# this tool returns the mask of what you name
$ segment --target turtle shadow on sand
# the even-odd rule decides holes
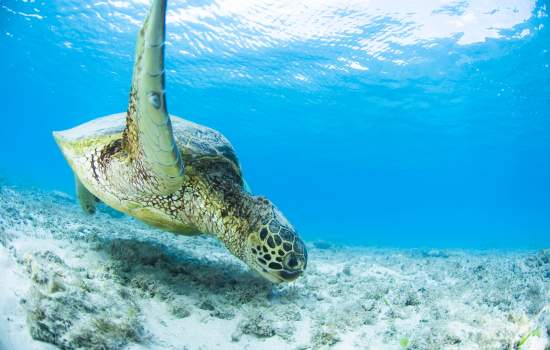
[[[182,251],[156,242],[127,239],[116,239],[109,241],[105,241],[101,249],[107,254],[108,259],[106,268],[120,284],[136,289],[145,296],[153,297],[157,296],[164,301],[170,301],[184,296],[202,303],[208,299],[211,304],[213,299],[224,305],[241,305],[259,297],[267,297],[271,292],[273,285],[260,277],[245,269],[236,262],[207,257],[198,257],[192,249]]]

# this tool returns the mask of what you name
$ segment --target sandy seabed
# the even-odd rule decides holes
[[[309,262],[306,274],[290,285],[273,285],[259,278],[211,237],[186,237],[158,231],[103,207],[93,216],[84,215],[72,197],[60,192],[45,192],[0,185],[0,350],[66,349],[355,349],[538,349],[550,350],[550,250],[534,251],[405,250],[346,247],[320,242],[308,242]]]

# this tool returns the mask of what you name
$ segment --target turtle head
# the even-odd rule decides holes
[[[293,281],[304,272],[307,264],[307,252],[304,244],[292,226],[278,209],[268,200],[263,197],[254,197],[255,207],[256,211],[259,215],[257,222],[248,236],[244,258],[245,262],[262,276],[275,283],[288,282]]]

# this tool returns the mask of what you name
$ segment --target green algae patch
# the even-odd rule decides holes
[[[541,328],[539,327],[523,335],[520,339],[517,344],[516,349],[521,350],[525,344],[530,338],[534,336],[539,337],[541,336]]]

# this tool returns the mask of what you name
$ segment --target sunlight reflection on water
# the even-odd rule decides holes
[[[181,78],[183,84],[209,84],[226,81],[285,86],[313,85],[339,74],[361,74],[370,70],[389,77],[400,73],[399,66],[416,65],[424,74],[429,70],[429,65],[461,48],[485,42],[490,39],[515,40],[532,35],[544,25],[525,25],[534,17],[546,17],[546,7],[533,1],[518,0],[462,1],[428,0],[418,1],[352,0],[308,1],[238,0],[192,1],[172,0],[168,2],[168,51],[174,66],[187,65],[202,75],[200,81]],[[131,57],[134,35],[147,11],[149,0],[124,0],[98,1],[85,5],[80,1],[55,1],[53,5],[27,0],[3,8],[36,21],[55,14],[56,20],[51,25],[51,31],[60,36],[66,49],[76,50],[90,48],[113,55]],[[469,61],[476,57],[463,57],[449,59]]]

